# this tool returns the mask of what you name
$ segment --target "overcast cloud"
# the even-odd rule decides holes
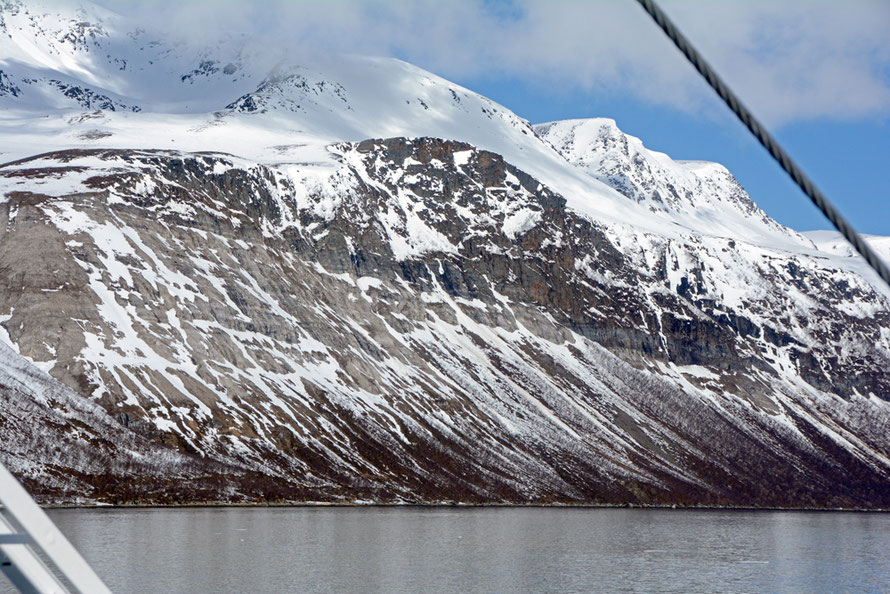
[[[451,79],[493,76],[515,77],[531,84],[554,86],[564,92],[579,90],[623,95],[686,111],[710,110],[714,104],[709,90],[633,0],[461,0],[451,1],[345,0],[238,2],[131,0],[126,2],[103,0],[102,5],[203,44],[222,33],[249,33],[259,45],[397,56]],[[825,0],[716,0],[707,2],[663,0],[664,8],[758,115],[772,125],[819,118],[885,120],[890,114],[890,2],[879,0],[832,2]]]

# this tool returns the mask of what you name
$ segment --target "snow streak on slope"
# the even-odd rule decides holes
[[[890,288],[864,260],[838,231],[809,231],[801,234],[811,241],[824,256],[833,259],[837,266],[855,272],[872,283],[877,290],[890,298]],[[869,235],[861,235],[866,242],[885,263],[890,263],[890,237]]]
[[[199,459],[146,440],[126,428],[97,404],[82,397],[21,357],[4,342],[0,343],[0,461],[23,481],[33,496],[42,502],[84,504],[107,502],[175,503],[184,501],[215,500],[245,501],[257,498],[251,491],[269,487],[269,481],[249,474],[242,468]]]
[[[854,249],[842,236],[838,231],[810,231],[801,233],[809,239],[822,251],[847,257],[853,257],[857,254]],[[885,262],[890,260],[890,237],[870,235],[861,235],[869,245]]]

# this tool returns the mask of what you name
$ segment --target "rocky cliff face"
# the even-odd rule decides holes
[[[890,397],[890,312],[887,300],[864,279],[838,269],[830,258],[693,233],[679,239],[592,219],[566,207],[569,200],[496,155],[456,141],[396,138],[335,145],[328,165],[272,167],[221,154],[134,150],[69,150],[0,166],[0,250],[2,326],[17,350],[81,396],[95,402],[138,438],[267,481],[262,488],[196,493],[201,497],[307,500],[577,502],[890,507]]]
[[[98,502],[118,503],[171,504],[205,501],[260,502],[294,496],[299,491],[306,500],[319,498],[313,491],[285,481],[276,480],[238,465],[231,465],[180,452],[143,438],[126,428],[99,406],[58,382],[4,344],[0,344],[0,437],[3,463],[22,480],[32,495],[41,502],[87,504]]]

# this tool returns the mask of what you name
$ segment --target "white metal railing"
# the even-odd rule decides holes
[[[6,576],[21,592],[34,593],[50,593],[111,594],[109,590],[88,564],[12,474],[0,463],[0,564],[0,568]],[[38,551],[50,561],[56,572],[39,557]]]

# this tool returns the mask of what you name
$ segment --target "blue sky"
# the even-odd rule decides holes
[[[162,0],[97,0],[114,10],[139,14],[198,42],[225,31],[253,34],[266,45],[399,57],[487,96],[534,122],[599,116],[614,118],[625,132],[641,138],[647,146],[679,159],[713,160],[725,164],[767,212],[781,222],[802,230],[830,228],[829,224],[752,139],[633,0],[267,0],[263,2],[194,0],[174,3]],[[859,231],[890,236],[890,1],[880,0],[662,0],[660,4]]]

